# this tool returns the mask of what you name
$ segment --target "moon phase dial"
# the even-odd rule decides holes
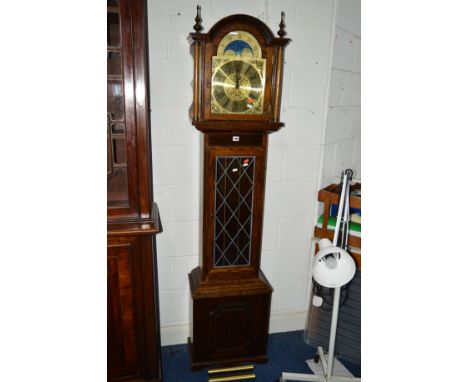
[[[212,95],[212,112],[217,113],[246,113],[259,114],[263,112],[263,99],[264,87],[263,72],[264,64],[263,60],[256,60],[248,61],[236,59],[227,61],[213,62]]]

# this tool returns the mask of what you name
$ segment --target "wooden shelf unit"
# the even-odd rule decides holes
[[[318,201],[324,203],[322,228],[316,225],[314,228],[314,237],[318,239],[323,238],[327,238],[333,241],[334,231],[327,228],[330,214],[331,205],[338,205],[340,196],[341,188],[341,184],[332,184],[320,190],[318,194]],[[355,236],[349,234],[348,241],[349,245],[351,254],[356,261],[359,271],[361,268],[361,256],[360,252],[361,244],[361,237]],[[350,208],[357,208],[361,209],[361,196],[350,196]],[[355,190],[361,188],[361,183],[357,183],[350,186],[350,193]],[[316,245],[316,253],[318,250],[318,245]]]

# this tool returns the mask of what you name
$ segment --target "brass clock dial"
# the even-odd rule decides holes
[[[263,104],[265,81],[265,60],[261,56],[261,48],[254,36],[247,32],[241,31],[229,32],[221,41],[218,46],[217,52],[217,56],[212,57],[212,79],[211,112],[225,114],[259,114],[263,113]]]
[[[242,60],[230,60],[221,63],[217,69],[215,69],[212,82],[212,98],[215,103],[216,111],[227,113],[261,113],[263,109],[263,101],[264,83],[263,78],[259,72],[257,67],[263,67],[262,63],[257,63],[256,67],[254,63]]]

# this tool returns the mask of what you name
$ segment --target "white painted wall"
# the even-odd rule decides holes
[[[361,146],[360,113],[361,109],[360,94],[361,67],[360,63],[361,47],[360,14],[360,0],[337,0],[336,4],[330,81],[329,88],[326,127],[324,136],[323,157],[323,164],[321,180],[321,186],[339,182],[339,176],[344,169],[351,168],[354,172],[354,179],[361,179]]]
[[[250,14],[266,22],[276,35],[282,9],[286,12],[286,30],[293,41],[286,49],[281,118],[286,126],[280,131],[270,135],[266,191],[262,260],[262,268],[274,288],[270,332],[303,329],[305,320],[311,254],[311,240],[316,208],[316,197],[321,176],[332,177],[332,170],[322,171],[321,161],[323,148],[337,151],[332,145],[346,146],[347,152],[360,149],[355,145],[349,148],[349,137],[326,141],[323,127],[335,129],[334,135],[341,134],[339,126],[326,116],[333,108],[328,105],[333,94],[333,106],[340,106],[341,111],[355,110],[355,106],[340,100],[357,97],[345,95],[335,96],[334,82],[327,97],[328,81],[338,73],[357,87],[356,76],[348,70],[331,69],[331,57],[335,1],[330,0],[176,0],[148,0],[151,110],[155,199],[160,209],[164,232],[157,236],[162,345],[187,342],[191,317],[191,302],[187,274],[198,264],[200,228],[200,134],[191,124],[189,110],[192,100],[193,61],[189,49],[188,36],[193,30],[196,5],[201,4],[205,33],[220,18],[236,13]],[[343,33],[359,33],[354,24],[347,25],[347,13],[360,14],[349,8],[345,13],[337,13]],[[339,63],[348,61],[349,49],[341,52],[343,58],[333,57]]]

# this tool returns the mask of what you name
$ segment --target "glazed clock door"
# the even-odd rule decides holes
[[[261,134],[225,134],[219,133],[210,135],[206,140],[205,161],[205,196],[204,203],[206,215],[210,217],[206,222],[205,243],[211,243],[204,249],[206,262],[204,269],[205,274],[210,278],[229,278],[234,273],[242,272],[245,276],[249,274],[253,277],[259,272],[259,254],[261,246],[262,218],[262,211],[264,195],[266,136]]]

